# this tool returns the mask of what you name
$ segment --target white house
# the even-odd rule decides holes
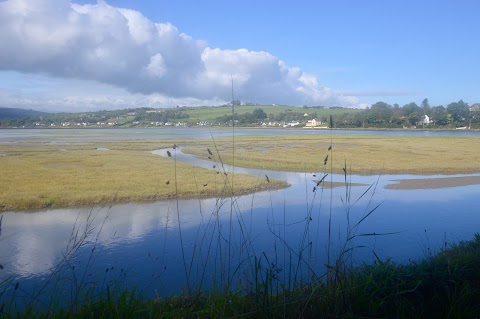
[[[427,125],[433,123],[433,122],[429,117],[428,115],[425,115],[420,118],[419,124],[423,125]]]
[[[317,118],[317,119],[308,120],[306,124],[306,127],[315,127],[321,125],[322,125],[321,119]]]
[[[297,121],[293,121],[289,122],[283,125],[283,127],[291,127],[298,126],[300,123]]]

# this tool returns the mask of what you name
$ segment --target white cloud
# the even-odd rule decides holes
[[[161,78],[167,73],[167,69],[162,54],[158,53],[151,57],[150,62],[146,68],[146,70],[148,74],[155,78]]]
[[[340,94],[319,84],[317,79],[297,68],[290,67],[283,61],[268,52],[256,52],[245,49],[225,50],[210,47],[203,41],[196,40],[182,33],[171,23],[154,23],[137,11],[112,7],[102,0],[95,5],[79,5],[66,0],[10,0],[0,3],[0,43],[7,43],[0,52],[0,70],[45,74],[51,77],[98,82],[126,90],[122,94],[133,100],[141,100],[140,95],[151,95],[177,101],[222,101],[230,99],[231,81],[233,77],[236,96],[243,100],[264,103],[343,105],[350,106],[358,104],[357,98]],[[4,93],[21,102],[19,97],[10,92]]]
[[[360,96],[406,96],[419,95],[423,92],[412,91],[398,90],[339,90],[338,93],[342,94]]]

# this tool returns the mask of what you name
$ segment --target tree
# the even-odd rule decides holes
[[[441,105],[432,108],[432,119],[436,125],[445,125],[449,124],[448,114],[445,107]]]
[[[421,116],[425,114],[421,114],[419,113],[423,113],[420,108],[416,103],[412,102],[411,103],[404,105],[402,108],[403,113],[406,118],[408,118],[409,124],[413,125],[417,125],[418,121],[419,121]]]
[[[462,100],[459,101],[450,103],[447,107],[447,112],[452,115],[454,121],[457,122],[462,122],[466,120],[469,116],[469,108],[467,103],[466,103]]]
[[[267,118],[267,114],[262,110],[264,109],[258,108],[253,110],[253,116],[258,120],[262,120],[266,118]]]
[[[407,104],[402,107],[403,115],[408,117],[410,115],[413,113],[418,113],[419,109],[419,107],[416,103],[412,102],[408,104]]]
[[[392,109],[390,105],[384,102],[380,101],[371,106],[370,110],[367,111],[367,117],[371,123],[379,124],[384,123],[390,122],[392,115]]]
[[[426,109],[430,108],[430,106],[429,102],[427,98],[425,98],[422,102],[421,104],[422,108]]]

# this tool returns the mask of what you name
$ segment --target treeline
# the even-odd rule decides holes
[[[220,117],[216,118],[213,124],[220,125],[226,125],[228,126],[235,121],[236,125],[249,126],[256,125],[267,118],[267,115],[262,108],[256,108],[252,113],[246,112],[241,114],[235,113],[231,115],[224,115]]]
[[[437,106],[430,106],[428,99],[424,99],[419,106],[414,101],[403,106],[397,104],[391,105],[381,101],[374,104],[370,107],[361,112],[355,113],[347,112],[336,117],[335,121],[336,127],[369,127],[392,128],[427,126],[436,127],[451,128],[468,126],[480,127],[480,104],[475,104],[470,106],[462,100],[450,103],[446,106],[441,105]]]
[[[413,102],[401,106],[397,104],[390,104],[380,101],[363,110],[344,108],[304,107],[296,111],[290,111],[277,114],[271,114],[267,116],[263,109],[259,108],[252,113],[237,114],[219,117],[215,122],[220,125],[231,123],[234,117],[237,125],[253,126],[265,122],[284,122],[297,121],[304,125],[309,120],[316,119],[323,123],[329,123],[329,115],[333,113],[333,122],[335,127],[340,128],[412,128],[420,127],[425,128],[454,128],[463,127],[480,128],[480,104],[469,105],[462,100],[447,105],[431,106],[427,98],[419,105]]]

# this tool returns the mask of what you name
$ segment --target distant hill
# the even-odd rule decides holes
[[[10,108],[0,107],[0,120],[28,118],[49,115],[49,113],[31,110],[26,109],[14,108]]]

